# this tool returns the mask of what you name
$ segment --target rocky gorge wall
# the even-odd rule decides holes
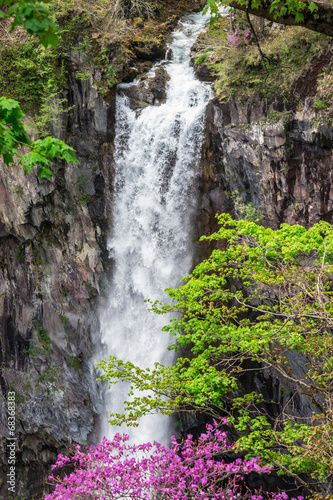
[[[329,72],[333,57],[333,48],[331,43],[322,55],[313,58],[309,67],[293,85],[291,92],[293,96],[288,102],[284,96],[258,97],[249,99],[241,98],[236,95],[232,99],[219,101],[217,97],[208,104],[201,184],[202,199],[201,209],[207,223],[212,220],[212,214],[233,210],[240,216],[240,210],[250,204],[261,212],[263,223],[276,229],[283,222],[290,224],[298,223],[308,227],[321,220],[333,223],[333,124],[332,120],[333,104],[330,98],[321,103],[325,111],[318,109],[316,97],[318,78],[323,71]],[[196,68],[199,77],[211,78],[210,71],[200,66]],[[201,227],[199,232],[211,232],[211,227]]]
[[[307,97],[300,111],[285,110],[279,101],[268,102],[264,100],[255,102],[241,102],[236,99],[226,103],[220,103],[215,99],[209,104],[207,114],[206,141],[204,147],[204,156],[203,177],[205,190],[209,190],[209,199],[204,195],[204,203],[211,207],[211,211],[222,212],[230,209],[230,203],[254,204],[262,212],[267,224],[276,228],[283,222],[291,224],[298,223],[308,227],[321,220],[333,223],[333,191],[332,180],[333,127],[322,121],[318,121],[317,113]],[[267,117],[274,112],[277,119],[270,121]],[[283,113],[288,113],[288,121],[283,120]],[[235,197],[230,199],[229,193],[233,193]]]
[[[74,106],[67,125],[72,131],[70,142],[77,150],[80,164],[57,165],[54,176],[47,180],[40,180],[33,172],[24,177],[23,168],[0,165],[0,287],[1,375],[0,422],[1,440],[0,497],[7,498],[7,457],[6,440],[8,432],[5,406],[8,392],[13,390],[16,395],[16,475],[17,494],[25,498],[40,497],[49,467],[65,444],[72,441],[86,443],[94,428],[96,418],[100,412],[100,400],[89,365],[98,329],[97,301],[105,285],[103,281],[108,264],[105,239],[110,217],[112,194],[112,172],[109,167],[109,157],[113,134],[114,105],[106,103],[88,81],[83,84],[72,79],[69,98]],[[79,63],[73,58],[74,67]]]

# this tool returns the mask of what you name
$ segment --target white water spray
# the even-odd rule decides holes
[[[197,175],[203,136],[205,108],[212,95],[209,86],[197,80],[190,65],[190,49],[207,20],[201,13],[188,15],[173,34],[173,41],[170,45],[172,61],[163,63],[170,77],[165,105],[145,107],[139,114],[129,108],[127,97],[117,95],[115,158],[115,182],[113,228],[108,244],[114,267],[108,306],[102,317],[102,341],[107,345],[108,355],[115,355],[125,361],[130,360],[141,367],[152,367],[155,361],[172,364],[173,354],[167,351],[169,337],[160,330],[167,323],[168,318],[149,312],[144,299],[166,301],[165,288],[179,286],[181,277],[189,273],[192,262],[192,247],[191,226],[196,203],[193,181]],[[166,417],[156,416],[143,417],[139,427],[129,431],[136,441],[156,440],[165,444],[169,434]],[[103,432],[107,437],[120,430],[112,428],[107,422],[110,412],[123,412],[123,404],[128,387],[120,383],[107,392],[105,423]]]

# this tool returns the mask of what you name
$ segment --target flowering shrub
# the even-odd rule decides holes
[[[168,448],[158,443],[150,444],[130,445],[128,435],[116,434],[111,442],[105,438],[96,447],[92,446],[87,452],[82,452],[79,444],[73,449],[71,457],[59,456],[52,470],[72,463],[75,467],[74,471],[62,479],[53,475],[49,476],[51,483],[56,485],[54,492],[46,496],[45,500],[57,500],[92,499],[96,500],[123,499],[164,500],[168,499],[177,500],[201,499],[230,500],[243,497],[253,500],[261,500],[265,497],[277,500],[287,500],[286,493],[268,494],[256,491],[251,493],[245,485],[244,476],[253,472],[270,474],[270,466],[262,465],[259,457],[248,460],[238,458],[228,463],[223,460],[223,454],[231,448],[227,443],[227,433],[219,430],[215,421],[213,426],[207,424],[207,431],[200,436],[196,443],[190,434],[182,445],[172,438],[172,447]],[[222,423],[226,425],[228,420],[223,419]]]
[[[229,33],[227,37],[231,46],[236,47],[237,47],[240,41],[242,35],[243,36],[245,41],[250,35],[251,31],[252,30],[248,29],[247,30],[240,32],[242,31],[233,32]]]

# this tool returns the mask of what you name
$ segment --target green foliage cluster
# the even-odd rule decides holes
[[[69,320],[69,318],[67,318],[67,317],[60,314],[59,317],[59,318],[63,324],[65,326],[66,326]]]
[[[0,10],[0,18],[5,19],[12,19],[11,30],[12,31],[18,26],[22,25],[28,34],[38,36],[42,45],[46,47],[50,45],[56,47],[58,43],[58,38],[55,32],[56,32],[57,26],[51,18],[50,13],[44,4],[49,4],[52,0],[39,0],[37,3],[36,0],[0,0],[0,7],[5,6],[9,8]]]
[[[35,346],[32,344],[31,344],[28,349],[24,350],[23,352],[28,355],[30,356],[34,356],[38,354],[39,353],[39,349]]]
[[[89,298],[92,298],[98,295],[98,290],[94,287],[93,286],[90,282],[86,281],[82,281],[82,286],[85,286],[88,293]]]
[[[4,97],[0,97],[0,155],[3,155],[4,162],[8,165],[14,163],[14,155],[19,156],[19,164],[24,166],[25,175],[32,170],[37,165],[39,178],[49,178],[53,172],[49,167],[52,165],[51,159],[58,158],[68,161],[76,161],[73,148],[65,144],[63,141],[50,137],[33,141],[29,138],[22,122],[25,116],[21,110],[17,101]],[[18,151],[24,145],[30,152],[22,154]]]
[[[39,322],[36,322],[36,329],[42,341],[42,342],[45,346],[49,346],[51,344],[51,340],[46,331],[43,327]]]
[[[29,137],[22,122],[25,116],[16,100],[2,96],[0,100],[0,152],[6,165],[14,164],[14,156],[19,156],[19,164],[24,165],[25,174],[32,171],[33,167],[38,167],[38,177],[48,179],[52,174],[52,170],[48,167],[52,166],[52,159],[57,158],[67,161],[76,161],[73,149],[60,140],[50,137],[33,141]],[[44,7],[43,3],[49,3],[51,0],[42,0],[38,2],[31,0],[0,0],[0,6],[10,7],[0,11],[0,18],[11,20],[11,32],[19,25],[23,25],[24,29],[31,35],[36,35],[44,47],[52,46],[56,47],[59,40],[55,33],[56,27],[55,23],[51,20],[49,11]],[[33,92],[31,85],[31,77],[26,80],[19,76],[17,81],[14,77],[13,91],[17,90],[18,81],[24,80],[23,93],[29,94]],[[16,65],[16,69],[32,71],[36,71],[36,65],[28,66],[24,69],[22,63]],[[41,91],[37,86],[36,95],[28,97],[34,101]],[[28,50],[33,50],[33,44],[24,47]],[[44,60],[45,53],[36,51]],[[22,147],[30,152],[22,154]],[[9,75],[12,75],[13,65],[9,69]],[[47,76],[47,68],[44,68],[44,76]]]
[[[82,368],[82,364],[80,360],[77,356],[70,356],[68,360],[69,365],[76,371],[79,372],[81,372]]]
[[[63,297],[67,297],[70,293],[70,290],[66,287],[62,285],[61,290],[61,294]]]
[[[282,16],[289,15],[295,16],[295,21],[301,24],[304,20],[303,12],[308,9],[312,13],[319,9],[317,6],[312,0],[308,5],[301,0],[272,0],[269,4],[269,9],[272,14],[273,12],[273,19],[278,21]],[[248,3],[247,0],[207,0],[207,5],[205,9],[206,11],[210,9],[212,13],[212,22],[221,17],[219,7],[222,6],[228,7],[233,1],[241,6],[245,6],[247,5],[252,9],[257,9],[265,6],[267,0],[250,0]]]
[[[174,367],[156,363],[154,369],[146,369],[113,357],[98,364],[104,370],[103,377],[111,386],[119,381],[128,381],[131,387],[125,405],[125,414],[112,414],[110,423],[136,425],[140,417],[150,412],[171,413],[185,411],[201,412],[215,417],[226,411],[240,438],[237,444],[251,456],[259,454],[267,461],[298,477],[301,472],[309,472],[314,481],[323,480],[331,474],[333,441],[333,423],[331,410],[333,369],[333,341],[331,333],[333,326],[333,226],[322,221],[308,230],[298,225],[291,226],[284,224],[276,231],[245,220],[235,221],[225,214],[219,217],[221,228],[207,239],[227,242],[225,249],[213,251],[211,257],[197,266],[179,289],[166,289],[171,301],[170,305],[163,306],[157,302],[152,304],[152,310],[158,314],[174,312],[174,316],[163,330],[177,339],[170,349],[177,351],[179,356]],[[299,422],[286,407],[282,416],[274,419],[274,402],[266,401],[266,408],[272,404],[272,414],[263,413],[261,404],[264,399],[262,395],[245,391],[240,382],[241,378],[258,369],[265,371],[274,369],[286,383],[294,387],[288,397],[291,403],[296,391],[303,393],[317,410],[312,421]],[[304,375],[295,375],[291,359],[298,355],[304,360]],[[319,464],[316,456],[319,440],[326,442],[323,459]]]

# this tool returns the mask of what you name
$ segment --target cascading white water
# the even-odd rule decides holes
[[[180,278],[190,271],[192,256],[191,224],[196,202],[193,181],[197,174],[203,136],[204,118],[206,106],[211,97],[210,87],[197,80],[190,65],[190,49],[207,19],[201,13],[188,15],[173,34],[173,41],[170,46],[173,61],[163,62],[170,77],[168,84],[166,102],[159,106],[148,106],[139,113],[130,109],[127,98],[119,94],[117,100],[115,158],[114,226],[109,239],[109,249],[114,262],[114,269],[108,306],[102,317],[102,341],[107,344],[108,354],[144,367],[151,367],[157,361],[172,364],[173,356],[166,348],[169,342],[168,335],[160,330],[168,320],[165,316],[156,315],[148,311],[144,298],[165,301],[164,289],[169,286],[174,287],[180,285]],[[168,436],[168,425],[163,416],[149,416],[142,419],[139,427],[130,433],[138,441],[155,440],[165,443]],[[123,412],[123,404],[127,388],[122,384],[114,387],[107,395],[104,433],[107,437],[120,429],[112,429],[107,422],[110,412]]]

